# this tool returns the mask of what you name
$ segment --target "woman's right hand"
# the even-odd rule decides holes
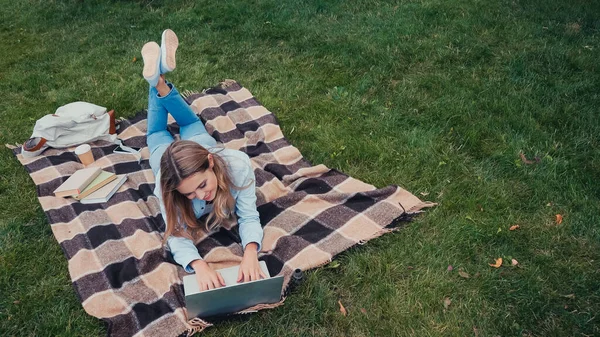
[[[196,275],[196,279],[199,285],[200,290],[202,291],[221,287],[225,285],[222,276],[218,273],[210,268],[208,264],[202,260],[194,260],[191,264],[191,266],[194,270]]]

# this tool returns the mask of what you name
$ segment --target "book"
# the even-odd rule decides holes
[[[97,167],[92,167],[78,170],[74,173],[54,191],[55,196],[60,197],[65,197],[80,194],[86,186],[87,186],[102,172],[101,168]]]
[[[117,178],[114,173],[105,171],[101,171],[101,172],[81,193],[77,195],[72,195],[77,201],[85,197],[99,189],[112,181]]]
[[[89,204],[107,202],[114,194],[124,183],[127,179],[127,174],[118,175],[114,180],[83,198],[79,201],[83,204]]]

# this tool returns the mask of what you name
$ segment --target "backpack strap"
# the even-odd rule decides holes
[[[129,153],[135,156],[139,164],[141,160],[141,154],[139,150],[136,150],[132,148],[125,145],[123,145],[122,140],[121,140],[118,138],[115,139],[115,144],[117,144],[120,148]]]

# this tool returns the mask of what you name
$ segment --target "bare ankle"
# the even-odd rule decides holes
[[[161,75],[158,82],[156,86],[159,96],[163,97],[166,96],[170,93],[171,89],[169,85],[166,82],[163,76]]]

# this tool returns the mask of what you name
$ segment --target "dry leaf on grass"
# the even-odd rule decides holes
[[[137,58],[135,57],[133,57],[132,62],[133,63],[137,61]]]
[[[569,294],[567,295],[562,295],[560,296],[566,298],[571,299],[575,299],[575,294]]]
[[[461,277],[466,278],[470,278],[470,275],[462,270],[459,270],[458,273]]]
[[[559,225],[561,224],[563,220],[563,216],[560,214],[556,214],[556,224]]]
[[[518,225],[514,225],[510,227],[509,230],[512,231],[513,231],[520,228],[520,226]]]
[[[425,196],[429,195],[429,192],[420,192],[420,195]]]
[[[347,311],[343,305],[342,304],[340,300],[338,300],[338,303],[340,307],[340,309],[339,309],[343,316],[347,316]]]
[[[450,298],[448,297],[446,297],[443,302],[444,308],[446,310],[448,309],[452,302]]]
[[[536,160],[528,160],[525,156],[523,152],[520,152],[519,155],[523,163],[529,165],[537,163],[538,163],[542,160],[538,157],[533,158]]]
[[[447,270],[448,271],[452,271],[453,270],[453,266],[452,265],[448,265]]]
[[[361,308],[360,310],[363,314],[367,314],[367,312],[365,308]]]
[[[513,266],[517,266],[519,263],[516,259],[512,259],[511,261],[511,265]]]
[[[580,32],[581,27],[579,23],[570,23],[566,25],[566,31],[571,34],[576,34]]]
[[[495,264],[488,264],[491,266],[495,268],[499,268],[502,264],[503,263],[503,259],[502,258],[498,258],[495,260]]]

